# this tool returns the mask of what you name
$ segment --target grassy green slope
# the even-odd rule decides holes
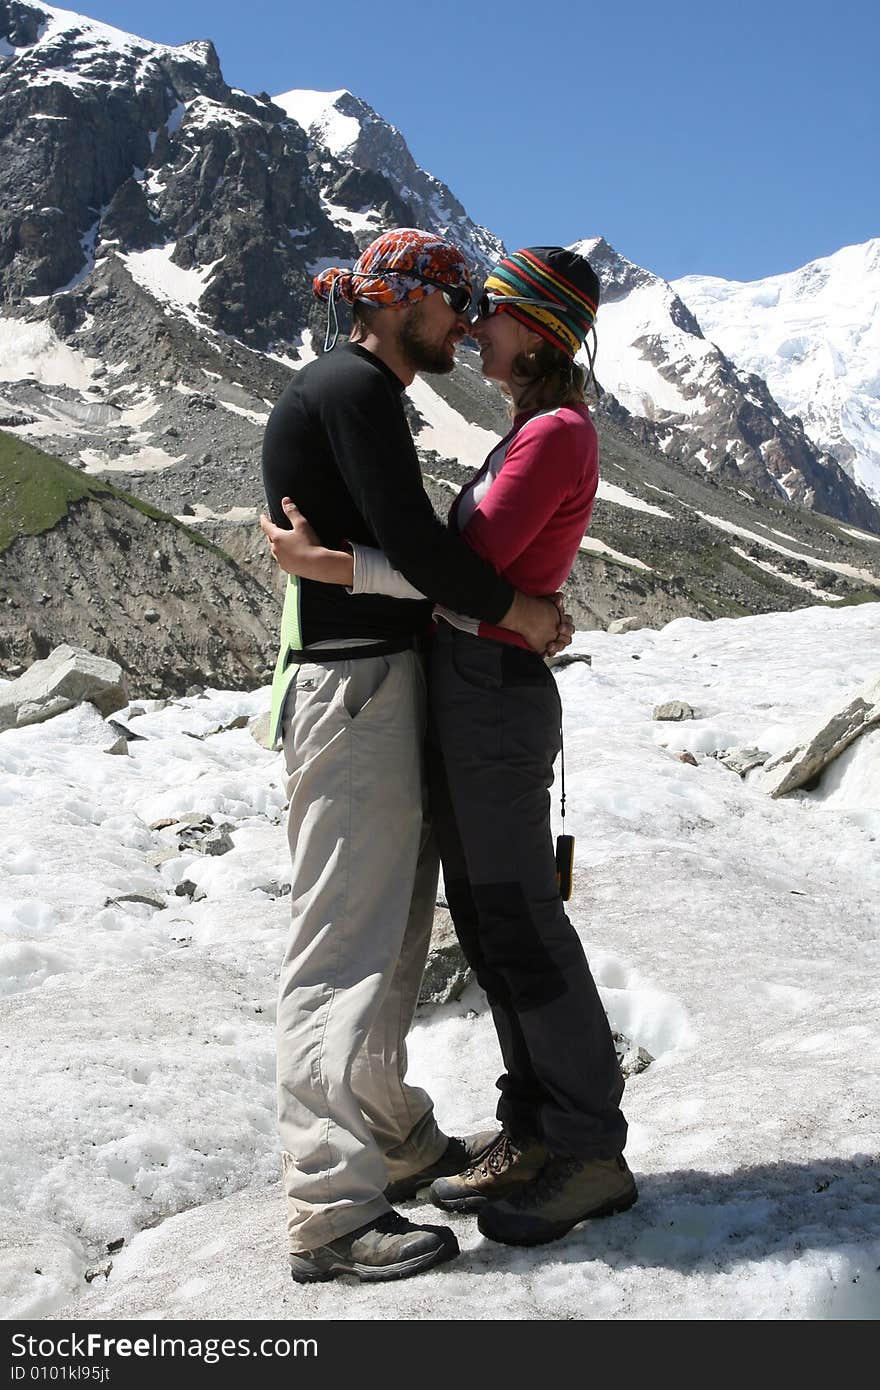
[[[90,498],[116,497],[154,520],[167,522],[186,534],[191,540],[233,563],[225,553],[202,536],[170,515],[96,477],[89,477],[64,462],[5,432],[0,431],[0,555],[19,536],[41,534],[50,530],[65,516],[73,503]]]

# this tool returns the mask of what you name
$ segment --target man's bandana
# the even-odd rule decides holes
[[[377,238],[361,255],[351,270],[336,267],[325,270],[314,277],[313,286],[316,297],[323,300],[341,298],[350,304],[358,300],[383,307],[418,302],[435,288],[407,275],[407,270],[452,286],[464,285],[470,288],[470,278],[465,260],[460,251],[450,243],[437,235],[416,229],[404,228],[390,231]]]

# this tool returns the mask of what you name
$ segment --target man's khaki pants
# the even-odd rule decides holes
[[[292,862],[291,934],[281,970],[278,1016],[278,1078],[279,1116],[291,1251],[307,1251],[343,1235],[390,1210],[382,1191],[388,1183],[434,1163],[448,1143],[434,1119],[431,1097],[406,1083],[406,1035],[414,1015],[431,933],[438,872],[437,855],[424,806],[423,747],[426,700],[424,666],[415,651],[386,656],[300,665],[284,711],[283,740],[290,806],[288,828]]]

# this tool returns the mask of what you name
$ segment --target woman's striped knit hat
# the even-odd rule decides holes
[[[500,297],[530,298],[558,303],[558,310],[520,304],[505,306],[507,312],[569,356],[574,357],[592,329],[598,307],[600,291],[597,276],[583,256],[562,247],[532,247],[522,249],[502,259],[493,269],[485,283],[485,290]]]

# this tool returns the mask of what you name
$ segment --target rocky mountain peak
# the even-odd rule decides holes
[[[718,277],[686,276],[674,285],[699,318],[704,329],[741,370],[762,376],[785,411],[798,415],[812,444],[829,452],[856,482],[880,502],[880,376],[876,367],[880,353],[880,237],[847,247],[790,272],[750,282],[729,281]]]
[[[307,132],[309,136],[330,153],[338,157],[345,155],[357,141],[360,131],[360,123],[357,112],[346,109],[352,101],[356,106],[364,106],[346,90],[327,92],[302,89],[294,89],[273,97],[274,103]]]
[[[618,301],[642,285],[656,282],[657,277],[630,261],[620,253],[603,237],[599,236],[574,243],[569,249],[587,258],[600,280],[602,305]]]
[[[134,282],[132,300],[144,286],[195,319],[197,303],[205,325],[247,341],[299,338],[312,308],[306,266],[320,254],[351,255],[357,247],[323,212],[309,166],[303,133],[267,100],[231,88],[225,83],[213,44],[202,40],[171,47],[146,41],[65,10],[0,0],[0,18],[19,43],[6,42],[0,91],[4,117],[0,130],[0,202],[4,208],[0,255],[0,298],[12,302],[105,292],[120,283],[111,266],[118,262]],[[81,308],[66,325],[68,331],[86,318]]]
[[[210,39],[199,39],[186,42],[174,49],[175,53],[190,54],[198,61],[204,64],[205,68],[217,76],[221,76],[220,61],[213,43]]]
[[[600,307],[619,302],[638,289],[654,287],[675,327],[697,338],[703,337],[699,323],[669,283],[623,256],[602,236],[575,242],[570,249],[586,257],[600,279],[601,293]]]
[[[87,82],[122,81],[149,63],[166,62],[173,68],[195,63],[215,77],[220,77],[219,60],[211,40],[199,40],[175,47],[152,42],[74,12],[42,4],[30,4],[23,0],[0,0],[0,30],[11,52],[0,53],[0,72],[5,68],[15,81],[36,80],[38,86],[67,81],[72,87]]]
[[[398,197],[398,211],[410,210],[410,223],[448,236],[465,252],[478,274],[484,274],[504,252],[503,243],[488,230],[474,223],[448,187],[416,163],[401,132],[362,100],[346,90],[327,93],[295,90],[274,97],[275,102],[303,127],[318,148],[318,171],[327,201],[333,206],[332,187],[344,171],[339,164],[380,175]],[[374,225],[354,228],[366,245],[381,228]]]

